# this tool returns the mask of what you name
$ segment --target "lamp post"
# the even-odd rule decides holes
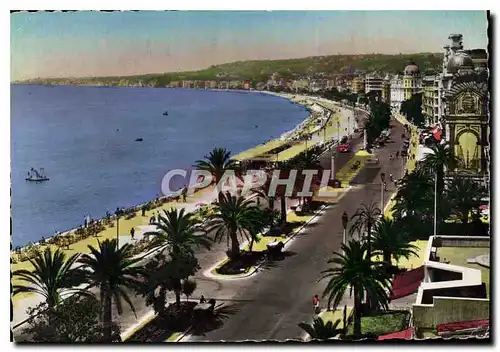
[[[384,188],[385,178],[385,174],[383,171],[380,175],[381,181],[381,211],[383,214],[384,204]]]
[[[367,150],[368,143],[367,138],[367,130],[365,126],[364,130],[363,139],[363,144],[364,150]]]
[[[119,248],[119,220],[121,213],[121,211],[118,207],[115,213],[117,224],[116,239],[117,245],[117,251]]]
[[[336,149],[335,145],[332,145],[331,150],[331,165],[330,180],[333,180],[335,177],[335,158],[334,149]]]
[[[433,233],[435,237],[437,234],[437,171],[435,174],[435,185],[434,189],[435,193],[434,202],[434,219]]]
[[[342,216],[343,234],[343,244],[346,245],[346,233],[348,222],[349,220],[348,215],[346,211],[344,211]]]
[[[338,120],[337,125],[337,132],[338,136],[337,141],[340,145],[340,123]]]

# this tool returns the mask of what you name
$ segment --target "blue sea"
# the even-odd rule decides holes
[[[225,147],[234,154],[278,136],[299,124],[309,114],[303,107],[291,103],[285,99],[258,93],[222,92],[202,90],[149,88],[12,85],[11,90],[11,129],[12,239],[14,247],[76,227],[83,223],[84,215],[89,214],[94,218],[103,217],[107,211],[113,212],[117,207],[129,207],[149,200],[161,193],[161,180],[169,170],[180,168],[190,169],[195,161],[200,159],[215,147]],[[50,180],[43,183],[26,183],[25,178],[31,168],[43,168]],[[136,142],[135,138],[143,138],[143,142]],[[184,181],[177,179],[179,188]],[[168,117],[162,114],[168,110]]]

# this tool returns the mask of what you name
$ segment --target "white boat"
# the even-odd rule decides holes
[[[44,168],[40,168],[40,170],[37,170],[33,168],[31,168],[31,169],[28,173],[28,177],[24,179],[27,181],[34,182],[40,182],[47,181],[50,179],[44,175]]]

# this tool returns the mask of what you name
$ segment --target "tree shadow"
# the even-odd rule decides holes
[[[276,262],[285,260],[287,258],[292,256],[297,255],[297,252],[291,251],[283,251],[278,254],[275,254],[273,257],[269,258],[268,262]]]
[[[240,311],[240,305],[236,304],[231,304],[229,305],[224,303],[220,306],[215,308],[213,313],[211,316],[199,321],[194,322],[191,329],[189,333],[196,336],[203,336],[207,333],[214,330],[221,328],[224,324],[224,322],[232,316]]]
[[[299,253],[292,251],[284,251],[277,254],[275,254],[271,257],[258,268],[258,270],[270,270],[279,267],[281,262],[285,260],[285,259],[296,255]]]

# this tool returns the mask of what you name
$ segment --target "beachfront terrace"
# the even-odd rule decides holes
[[[436,255],[442,263],[448,263],[448,264],[466,267],[474,269],[479,269],[481,272],[481,279],[484,284],[485,282],[487,296],[490,297],[490,268],[479,264],[476,260],[479,256],[488,255],[489,257],[490,247],[441,247],[437,248]]]
[[[267,154],[271,152],[275,149],[279,148],[288,143],[288,141],[279,139],[274,139],[276,140],[271,140],[263,144],[257,146],[244,151],[232,157],[233,160],[240,161],[248,159],[252,159]]]
[[[478,236],[430,236],[424,255],[425,276],[418,290],[416,302],[413,306],[413,324],[421,334],[426,331],[434,331],[439,324],[474,321],[489,318],[489,264],[490,238]]]

